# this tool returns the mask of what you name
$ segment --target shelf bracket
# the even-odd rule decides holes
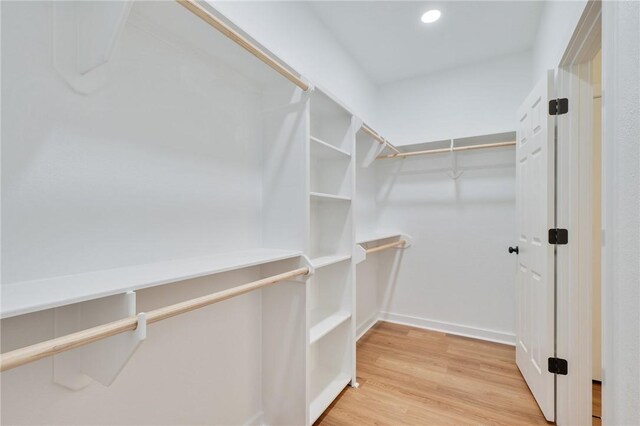
[[[302,254],[300,258],[300,266],[303,267],[307,267],[309,271],[307,275],[300,276],[293,279],[293,281],[301,282],[302,283],[306,283],[309,277],[315,274],[315,268],[310,260],[307,255]]]
[[[363,262],[366,258],[366,249],[360,244],[356,244],[353,251],[352,256],[353,261],[356,265]]]
[[[54,383],[72,390],[80,390],[95,381],[107,386],[111,384],[122,370],[141,343],[146,337],[146,317],[144,313],[138,313],[138,325],[135,330],[110,337],[70,351],[55,355],[53,361],[53,379]],[[54,325],[55,337],[62,336],[116,320],[136,315],[136,293],[132,291],[126,293],[74,304],[54,309]]]
[[[311,81],[309,80],[305,80],[305,82],[308,86],[308,89],[305,91],[304,92],[308,94],[312,94],[316,89],[316,88],[315,84]]]
[[[122,33],[133,3],[133,0],[104,2],[83,1],[69,2],[52,2],[52,50],[53,66],[72,89],[81,94],[88,94],[94,92],[106,83],[108,75],[108,65]]]
[[[352,255],[353,260],[356,265],[366,260],[367,254],[367,249],[363,246],[367,243],[372,241],[369,241],[365,243],[359,243],[355,245]],[[394,249],[401,250],[405,249],[411,246],[412,240],[410,236],[406,234],[400,234],[396,241],[404,240],[405,244]],[[383,238],[379,240],[371,240],[373,241],[388,240],[391,238]]]
[[[447,172],[448,175],[451,179],[456,180],[462,175],[464,171],[459,170],[457,164],[457,158],[455,150],[455,144],[454,139],[451,139],[450,144],[451,166],[451,171]]]
[[[381,143],[377,140],[374,140],[370,147],[366,152],[362,160],[356,159],[360,167],[366,168],[372,165],[377,158],[382,154],[386,147],[386,143]],[[356,116],[352,116],[352,126],[356,134],[361,131],[364,125],[364,121],[360,118]]]

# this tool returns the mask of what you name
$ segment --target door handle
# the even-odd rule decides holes
[[[515,254],[519,254],[519,249],[517,245],[514,249],[514,247],[509,247],[508,250],[510,254],[515,253]]]

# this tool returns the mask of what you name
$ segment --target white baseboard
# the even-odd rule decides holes
[[[375,311],[372,315],[361,324],[357,326],[356,333],[356,341],[360,340],[361,337],[374,325],[378,322],[379,313]]]
[[[513,334],[455,324],[433,320],[405,315],[397,314],[386,312],[379,312],[378,320],[421,328],[436,331],[467,337],[515,346],[515,335]]]
[[[260,426],[264,425],[263,420],[263,411],[260,411],[242,424],[245,426]]]

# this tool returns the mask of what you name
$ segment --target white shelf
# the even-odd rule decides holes
[[[332,312],[324,310],[316,310],[311,312],[311,322],[312,326],[310,330],[310,344],[313,344],[339,326],[350,318],[352,314],[346,311]]]
[[[357,237],[356,240],[357,244],[369,243],[386,239],[402,237],[402,234],[398,232],[380,232],[382,233],[367,234]]]
[[[5,318],[126,292],[220,273],[300,256],[301,252],[297,251],[273,249],[255,249],[245,251],[225,253],[216,255],[125,267],[30,281],[17,282],[3,285],[0,317]]]
[[[313,398],[310,405],[310,424],[316,421],[325,410],[349,383],[351,379],[350,375],[340,372],[338,374],[322,370],[320,371],[316,370],[312,372],[311,394]]]
[[[316,269],[331,265],[340,262],[351,259],[351,254],[339,254],[337,255],[330,255],[318,257],[314,258],[310,260],[314,268]]]
[[[351,201],[351,197],[337,195],[324,193],[316,192],[310,192],[310,196],[320,201],[325,200]]]
[[[320,159],[343,159],[348,160],[351,156],[349,153],[335,146],[321,140],[311,135],[310,139],[312,143],[311,146],[311,153],[312,157]]]

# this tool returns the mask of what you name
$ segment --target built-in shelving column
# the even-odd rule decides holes
[[[285,82],[284,84],[264,90],[262,99],[263,115],[262,173],[263,197],[261,214],[264,246],[282,249],[297,250],[308,254],[309,240],[308,229],[309,207],[308,196],[309,176],[308,172],[309,94]],[[286,424],[304,424],[308,418],[307,394],[308,384],[308,323],[307,300],[309,292],[310,278],[304,277],[294,281],[281,283],[262,290],[262,404],[263,412],[261,424],[273,425]],[[262,266],[262,273],[268,275],[283,267],[282,264]],[[297,268],[304,265],[296,264],[291,260],[285,267]]]
[[[352,200],[355,180],[352,154],[355,140],[355,135],[351,113],[319,89],[312,94],[310,103],[309,212],[310,233],[309,253],[316,272],[310,281],[308,302],[309,316],[309,355],[308,363],[309,379],[309,424],[313,423],[349,383],[355,384],[354,267],[352,260],[354,236]]]

